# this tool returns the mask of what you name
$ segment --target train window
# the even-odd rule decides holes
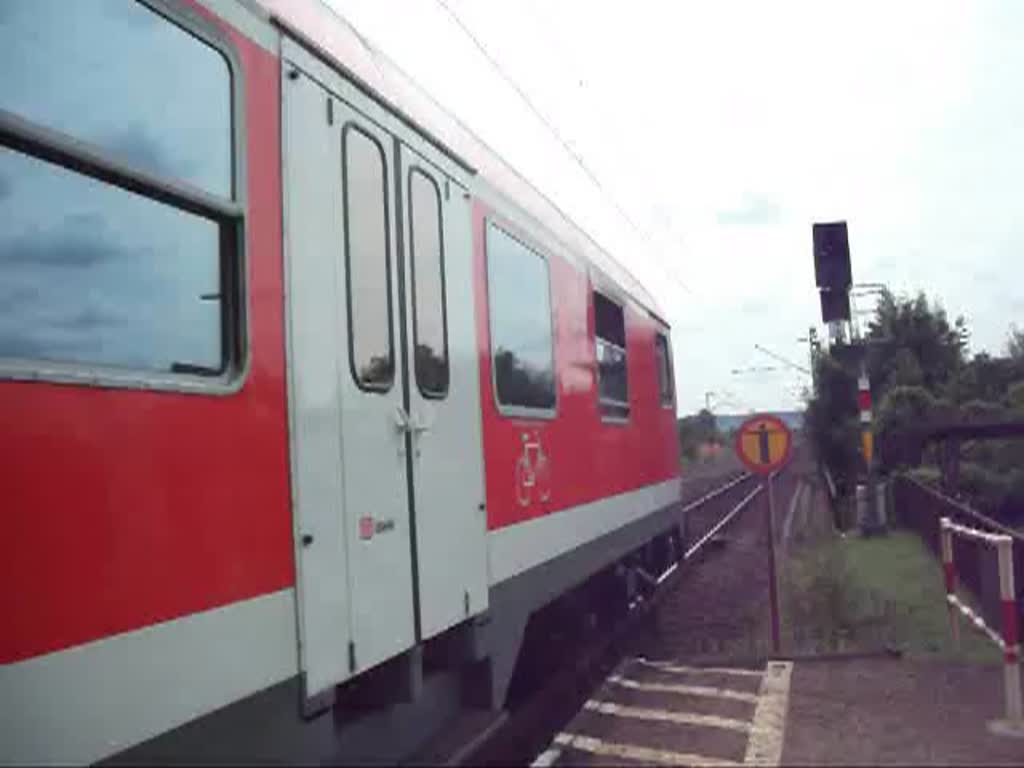
[[[626,339],[623,307],[600,293],[594,291],[595,331],[596,357],[598,368],[598,389],[600,409],[603,416],[612,419],[626,419],[629,414],[628,379],[627,370]]]
[[[449,367],[447,341],[443,243],[440,194],[436,182],[419,168],[410,170],[408,192],[410,213],[414,324],[414,366],[417,383],[425,397],[442,397],[447,393],[449,381]]]
[[[499,405],[551,412],[556,404],[551,307],[548,267],[544,258],[493,224],[487,226],[487,269],[491,340],[496,398]]]
[[[37,124],[44,125],[95,146],[116,159],[154,175],[179,179],[210,193],[227,197],[232,195],[232,156],[231,81],[227,60],[218,51],[135,0],[3,0],[0,18],[0,107]]]
[[[5,0],[0,11],[0,71],[18,75],[0,78],[0,289],[0,365],[6,375],[94,384],[189,390],[223,386],[222,374],[238,372],[243,360],[241,248],[245,208],[235,200],[232,75],[228,59],[215,46],[170,19],[133,0]]]
[[[0,355],[13,358],[108,365],[162,371],[219,372],[223,357],[219,303],[220,288],[218,228],[213,222],[17,152],[0,147],[0,206],[5,224],[0,231]]]
[[[674,402],[674,384],[667,339],[662,333],[655,333],[655,347],[660,403],[667,407],[672,406]]]
[[[349,355],[352,374],[360,388],[377,391],[389,391],[394,378],[394,362],[392,330],[390,255],[386,166],[384,151],[379,142],[356,125],[349,122],[342,131],[343,158],[344,235],[347,282],[347,304],[349,331]]]

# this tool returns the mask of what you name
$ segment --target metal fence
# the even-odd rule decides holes
[[[1013,540],[1013,566],[1017,588],[1016,603],[1019,617],[1022,608],[1021,596],[1024,579],[1024,535],[994,520],[961,502],[906,476],[899,476],[892,480],[892,505],[895,521],[918,534],[940,562],[942,558],[940,528],[940,519],[945,516],[962,525],[993,533],[1008,534]],[[977,600],[982,614],[989,625],[999,627],[1002,623],[1002,610],[997,559],[992,550],[980,542],[956,536],[953,545],[958,580]]]

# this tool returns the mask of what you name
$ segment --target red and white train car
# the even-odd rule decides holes
[[[398,756],[465,704],[467,691],[485,691],[485,704],[501,707],[531,614],[659,537],[674,539],[679,528],[678,454],[668,328],[641,287],[582,232],[317,0],[3,0],[0,9],[0,484],[3,514],[0,655],[0,761],[91,762],[106,759],[318,759]]]

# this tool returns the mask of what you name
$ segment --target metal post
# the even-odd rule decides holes
[[[775,548],[775,522],[773,484],[773,474],[767,476],[765,481],[767,500],[766,516],[768,539],[769,580],[769,593],[772,651],[777,655],[780,651],[780,628],[778,594]]]
[[[1009,536],[998,539],[997,545],[1003,620],[1003,639],[1004,643],[1006,714],[1008,722],[1018,727],[1024,725],[1024,710],[1022,710],[1022,698],[1019,663],[1018,619],[1014,585],[1012,540]]]
[[[956,574],[953,555],[952,533],[948,527],[950,522],[949,517],[942,517],[940,523],[941,548],[947,598],[956,594]],[[959,610],[947,599],[948,608],[954,649],[959,652],[960,646]]]
[[[860,370],[858,382],[858,402],[862,432],[862,444],[866,470],[866,477],[865,482],[867,497],[866,513],[862,533],[866,535],[879,531],[880,527],[877,512],[877,502],[875,486],[875,466],[873,446],[872,418],[870,384],[868,376],[866,359],[862,358],[860,362]]]

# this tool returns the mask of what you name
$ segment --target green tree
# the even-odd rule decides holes
[[[1014,382],[1007,388],[1006,403],[1015,418],[1024,419],[1024,380]]]
[[[884,469],[889,470],[918,463],[921,458],[911,450],[917,447],[908,443],[902,438],[909,430],[922,426],[934,419],[939,408],[937,401],[928,390],[920,386],[895,386],[886,395],[877,410],[875,425],[880,459]]]
[[[868,330],[868,340],[875,343],[869,347],[868,366],[874,398],[880,400],[892,385],[920,385],[932,393],[943,390],[963,366],[968,332],[964,319],[960,317],[951,325],[944,310],[938,302],[930,302],[922,292],[913,298],[899,297],[885,290],[880,298]]]
[[[950,381],[946,389],[949,398],[960,405],[972,401],[981,401],[996,402],[1003,399],[1012,383],[1024,376],[1024,358],[1019,359],[993,357],[986,353],[982,352],[977,354],[957,372],[956,376]]]
[[[1007,356],[1013,360],[1018,361],[1024,360],[1024,330],[1020,329],[1016,325],[1012,325],[1010,329],[1006,349]]]
[[[677,426],[681,451],[684,457],[691,461],[696,460],[700,445],[710,443],[724,444],[724,437],[718,429],[714,415],[708,409],[701,409],[697,414],[689,415],[678,419]]]
[[[875,409],[876,447],[884,471],[935,460],[935,446],[921,452],[912,437],[913,428],[932,423],[987,423],[1007,418],[1024,419],[1024,332],[1015,325],[1009,329],[1004,358],[981,352],[967,359],[968,328],[962,317],[950,322],[943,307],[922,293],[909,297],[883,293],[867,331],[868,350],[866,359]],[[849,488],[862,467],[856,404],[856,373],[852,359],[843,364],[829,352],[819,355],[815,367],[815,389],[807,404],[806,427],[821,460],[828,465],[841,488]],[[1011,521],[1015,510],[1024,511],[1024,440],[970,440],[961,446],[960,488],[989,513]]]
[[[841,491],[845,492],[861,465],[858,418],[859,414],[856,402],[857,383],[854,375],[829,354],[816,355],[814,374],[815,387],[813,396],[808,402],[805,414],[804,428],[815,448],[818,460],[829,469]]]

